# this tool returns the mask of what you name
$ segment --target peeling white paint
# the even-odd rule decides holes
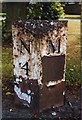
[[[14,76],[15,74],[18,78],[19,76],[19,70],[18,72],[19,68],[17,67],[15,67],[14,72]]]
[[[64,90],[63,95],[65,95],[65,91]]]
[[[65,81],[65,79],[60,79],[62,80],[53,81],[49,81],[46,85],[47,87],[54,86],[59,84],[63,81]]]
[[[42,51],[42,56],[47,56],[46,49],[45,47]]]
[[[36,27],[35,23],[33,26],[34,30]]]
[[[22,76],[23,76],[23,79],[25,75],[26,76],[26,70],[22,69],[19,69],[19,75]],[[26,77],[24,78],[26,79]]]
[[[14,89],[14,90],[19,98],[25,100],[30,104],[31,100],[31,96],[26,94],[27,93],[23,93],[21,90],[21,88],[18,88],[15,84]]]
[[[43,27],[43,24],[40,25]]]
[[[49,24],[53,25],[55,23],[53,21]]]
[[[27,90],[27,93],[30,94],[31,92],[31,90]]]
[[[42,80],[42,78],[38,79],[38,85],[43,85]]]
[[[21,80],[18,78],[16,78],[16,82],[19,82]]]
[[[65,78],[64,77],[61,81],[65,82]]]
[[[58,114],[56,112],[52,112],[52,115],[55,116]]]
[[[47,87],[48,87],[56,85],[56,81],[50,81],[49,83],[48,81]]]
[[[14,110],[10,109],[10,113],[11,112]]]
[[[22,79],[20,77],[20,82],[22,82]]]
[[[23,103],[23,105],[28,107],[30,106],[26,103]]]
[[[19,82],[15,81],[14,82],[14,83],[19,84]]]
[[[29,76],[25,75],[22,77],[26,80],[29,78],[27,77]]]
[[[27,55],[25,53],[24,55],[20,55],[19,63],[20,62],[23,66],[27,61]]]

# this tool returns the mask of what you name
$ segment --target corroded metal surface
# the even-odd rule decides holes
[[[36,20],[32,20],[34,21],[29,20],[25,21],[19,20],[20,21],[15,21],[12,26],[13,47],[14,67],[14,77],[15,75],[14,84],[14,90],[16,94],[17,99],[18,99],[25,105],[29,108],[34,108],[31,106],[37,106],[36,103],[38,103],[38,106],[40,110],[43,109],[45,109],[49,107],[52,107],[52,105],[56,106],[60,106],[63,105],[64,101],[64,98],[63,93],[65,89],[65,85],[63,85],[63,84],[65,80],[65,72],[64,74],[65,66],[65,60],[67,36],[67,21],[54,21],[42,20],[44,21]],[[49,100],[49,104],[46,103],[46,99],[50,94],[51,98]]]
[[[40,112],[46,109],[53,107],[53,108],[58,107],[62,105],[64,105],[64,98],[63,93],[65,89],[65,82],[62,82],[57,85],[48,87],[45,85],[44,84],[43,89],[40,90],[40,105],[39,103],[40,107]]]
[[[50,57],[45,56],[42,58],[42,62],[43,74],[43,83],[49,82],[50,81],[54,81],[63,79],[64,70],[65,60],[65,55],[61,55],[59,56],[48,56]]]

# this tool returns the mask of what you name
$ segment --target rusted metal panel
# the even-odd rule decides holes
[[[54,81],[63,79],[64,70],[65,60],[65,55],[62,55],[58,56],[48,56],[50,57],[45,56],[42,58],[42,62],[43,74],[43,83],[51,81]]]
[[[48,87],[45,85],[43,87],[40,91],[40,105],[39,103],[40,107],[40,112],[46,109],[53,107],[53,108],[58,107],[64,105],[64,98],[63,91],[65,91],[65,82],[62,82],[57,85]]]
[[[64,101],[62,92],[64,91],[64,85],[63,84],[65,80],[65,72],[64,74],[65,66],[65,56],[66,52],[67,32],[67,21],[56,21],[42,20],[44,21],[36,20],[29,20],[25,21],[19,20],[20,21],[15,21],[12,26],[13,49],[14,67],[14,77],[15,75],[14,84],[14,90],[18,101],[22,101],[20,102],[28,107],[28,108],[33,109],[37,108],[36,112],[39,109],[47,109],[45,108],[50,107],[54,104],[54,106],[58,106],[63,105],[63,101]],[[48,104],[46,102],[46,98],[50,95],[51,97],[49,101],[49,107]],[[43,94],[43,97],[40,95]],[[58,97],[57,95],[58,92]],[[51,100],[51,104],[50,102]]]

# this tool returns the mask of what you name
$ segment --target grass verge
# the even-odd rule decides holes
[[[66,14],[65,17],[66,18],[68,18],[71,19],[69,18],[74,19],[80,19],[81,17],[81,15],[70,15]]]
[[[80,84],[80,21],[69,21],[68,24],[68,33],[67,46],[67,50],[66,63],[66,67],[67,65],[66,70],[66,81],[68,85],[76,85]]]

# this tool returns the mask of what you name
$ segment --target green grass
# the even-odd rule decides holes
[[[80,22],[76,21],[69,21],[68,24],[68,36],[67,45],[67,49],[66,64],[67,67],[66,72],[66,78],[67,84],[71,85],[76,84],[80,84]]]
[[[6,16],[6,13],[0,13],[0,16]]]
[[[66,81],[67,85],[73,85],[80,84],[80,22],[78,21],[69,21],[68,24],[68,31],[67,44],[67,48],[66,63]],[[3,47],[2,52],[2,67],[3,77],[2,75],[3,81],[6,81],[13,80],[13,58],[12,54],[13,56],[13,52],[12,48],[8,47]]]
[[[67,15],[66,13],[65,18],[71,18],[76,19],[81,17],[81,15]]]
[[[68,23],[68,34],[74,34],[75,35],[80,34],[80,22],[75,20],[73,21],[74,20],[70,20]]]
[[[2,79],[3,81],[1,82],[6,81],[13,80],[13,51],[11,47],[3,47],[2,50]]]
[[[0,28],[2,25],[2,21],[0,21]]]

